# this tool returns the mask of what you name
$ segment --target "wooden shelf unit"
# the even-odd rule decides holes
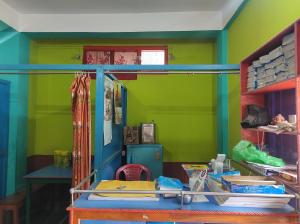
[[[292,182],[280,177],[281,176],[272,175],[274,176],[268,176],[272,179],[285,185],[288,192],[288,193],[299,192],[300,187],[299,186],[297,183]],[[256,174],[260,175],[264,175],[260,170],[250,164],[244,163],[246,162],[242,162],[232,161],[235,163],[247,169]],[[290,192],[291,191],[293,192]]]
[[[288,27],[242,61],[240,65],[241,71],[241,119],[245,118],[247,114],[247,105],[253,104],[267,108],[271,117],[279,113],[283,114],[287,120],[287,114],[296,114],[297,118],[297,122],[296,131],[292,133],[285,133],[279,134],[276,138],[276,134],[271,134],[265,131],[266,135],[273,135],[272,137],[268,137],[268,139],[280,138],[290,138],[286,142],[290,141],[295,148],[296,158],[293,158],[295,162],[300,161],[300,86],[300,19]],[[267,86],[250,91],[247,90],[248,68],[252,63],[254,61],[259,59],[259,57],[266,55],[277,47],[281,45],[283,37],[293,32],[295,35],[295,78],[288,79],[283,81],[277,82]],[[257,136],[258,129],[241,129],[241,133],[242,139],[251,141],[255,144],[260,144]],[[279,177],[273,177],[282,182],[295,192],[299,192],[300,186],[299,182],[300,172],[299,168],[297,173],[298,177],[298,184],[292,184]],[[278,145],[279,141],[272,145]],[[241,164],[248,168],[247,164]],[[284,149],[285,145],[282,146]]]
[[[263,133],[262,132],[266,133],[270,133],[276,135],[295,135],[295,136],[299,133],[292,131],[294,132],[284,132],[277,134],[273,132],[269,131],[256,128],[248,128],[247,131],[259,132]]]

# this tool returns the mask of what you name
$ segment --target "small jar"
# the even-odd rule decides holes
[[[69,152],[67,151],[61,151],[61,167],[65,168],[70,166],[70,159]]]
[[[54,166],[56,167],[60,167],[61,161],[61,151],[59,150],[55,150],[54,153]]]

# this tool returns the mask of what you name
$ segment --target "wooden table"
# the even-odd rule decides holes
[[[110,201],[106,200],[98,201],[94,201],[88,200],[88,194],[83,194],[80,198],[76,200],[73,206],[67,207],[70,214],[70,224],[77,224],[81,222],[78,220],[108,220],[119,221],[124,220],[128,221],[143,222],[143,223],[151,221],[163,222],[192,222],[197,223],[201,222],[208,223],[253,223],[257,224],[276,223],[299,223],[299,216],[290,206],[286,206],[280,209],[260,208],[243,208],[219,206],[214,202],[212,197],[209,202],[187,204],[182,208],[176,199],[165,199],[161,198],[159,202],[155,201]],[[90,221],[89,224],[94,223],[101,223],[98,221]]]
[[[72,170],[70,167],[66,168],[60,168],[52,166],[48,166],[28,174],[24,176],[24,177],[26,181],[26,205],[25,203],[26,211],[25,210],[26,214],[25,220],[26,224],[30,224],[30,202],[31,190],[32,184],[63,184],[67,183],[71,184],[72,176]]]

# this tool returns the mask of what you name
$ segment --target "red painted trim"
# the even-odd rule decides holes
[[[182,210],[176,209],[172,210],[130,209],[114,209],[80,208],[68,207],[67,209],[70,213],[70,224],[78,224],[82,220],[114,220],[141,221],[146,222],[150,221],[159,222],[193,222],[218,223],[222,222],[226,223],[296,223],[299,217],[298,213],[281,213],[259,212],[230,212],[214,211],[192,210]],[[279,222],[276,222],[278,218]],[[276,221],[274,222],[274,217]]]
[[[141,51],[144,50],[163,50],[165,53],[165,64],[168,64],[168,46],[84,46],[83,49],[83,64],[86,64],[86,57],[87,51],[111,51],[111,62],[113,62],[114,58],[114,52],[118,51],[129,52],[137,52],[138,56],[141,56]],[[114,75],[120,80],[135,80],[137,79],[137,75],[131,75],[127,74],[117,75],[118,74]],[[95,75],[92,75],[92,78],[95,78]]]
[[[297,121],[297,160],[298,162],[300,159],[300,99],[300,19],[288,27],[250,55],[241,62],[241,119],[245,118],[246,112],[246,105],[251,104],[256,104],[261,106],[265,106],[264,97],[266,93],[271,92],[280,91],[290,89],[295,89],[295,98]],[[247,92],[247,85],[248,67],[253,61],[258,59],[259,57],[268,53],[272,50],[281,45],[283,37],[288,34],[293,32],[295,33],[295,70],[296,78],[291,79],[282,81],[253,91]],[[253,130],[245,129],[241,129],[242,139],[248,140],[258,144],[258,140],[256,134]],[[298,176],[300,176],[300,169],[298,169]],[[300,182],[296,185],[299,189]]]
[[[74,212],[78,211],[82,211],[99,212],[106,213],[118,211],[129,213],[145,212],[145,211],[153,213],[161,213],[174,214],[172,213],[179,214],[220,214],[241,215],[249,215],[264,216],[271,215],[276,217],[277,216],[294,217],[299,215],[295,212],[289,213],[259,212],[239,212],[219,211],[199,210],[181,210],[177,209],[171,210],[148,209],[133,209],[103,208],[86,208],[68,207],[67,210],[70,211]]]
[[[294,24],[295,36],[295,55],[296,75],[299,76],[300,74],[300,19]]]

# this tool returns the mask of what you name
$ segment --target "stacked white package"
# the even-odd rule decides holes
[[[284,57],[286,66],[287,66],[287,70],[285,72],[286,79],[287,79],[295,77],[295,37],[294,33],[290,33],[292,34],[286,35],[283,39],[282,44]]]
[[[294,32],[285,36],[282,41],[282,44],[271,51],[268,54],[260,56],[258,60],[252,62],[252,64],[248,68],[248,74],[247,87],[248,91],[253,90],[257,88],[261,88],[274,83],[295,77],[295,43]]]
[[[256,70],[254,66],[249,66],[248,68],[248,72],[247,87],[248,91],[253,90],[256,88],[256,78],[257,74]]]

